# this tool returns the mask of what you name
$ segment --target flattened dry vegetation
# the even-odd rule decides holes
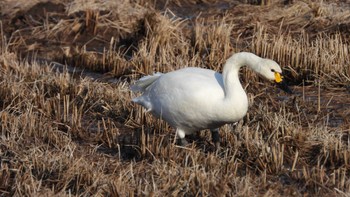
[[[17,1],[5,0],[0,3],[0,85],[0,166],[0,196],[71,196],[233,196],[321,196],[332,195],[346,196],[350,193],[349,148],[350,135],[350,42],[350,4],[346,1],[215,1],[181,1],[131,1],[55,0]],[[294,94],[287,95],[246,69],[242,69],[241,80],[248,93],[250,106],[247,116],[235,125],[227,125],[220,129],[222,149],[216,150],[210,139],[210,131],[203,131],[189,139],[193,143],[188,147],[179,147],[174,144],[174,130],[164,122],[156,119],[131,102],[130,84],[143,75],[169,71],[188,66],[204,67],[220,71],[226,58],[238,51],[249,51],[275,60],[281,64]]]

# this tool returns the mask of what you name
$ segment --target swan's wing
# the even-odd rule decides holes
[[[148,110],[146,111],[152,111],[159,116],[176,113],[184,113],[187,111],[197,111],[198,108],[208,108],[213,102],[218,101],[224,98],[224,91],[222,75],[214,71],[206,69],[197,68],[193,68],[186,68],[164,74],[158,73],[154,75],[144,77],[137,81],[131,88],[132,91],[140,91],[144,94],[138,97],[133,99],[133,102],[140,104]]]
[[[221,122],[216,120],[216,117],[220,116],[220,111],[219,104],[222,103],[225,97],[222,75],[212,70],[196,68],[186,68],[162,75],[144,94],[143,99],[148,101],[143,103],[143,105],[150,104],[150,110],[155,116],[159,117],[168,122],[171,126],[184,129],[188,131],[197,130],[204,128],[210,128],[217,125],[221,125]]]
[[[154,110],[158,113],[168,114],[181,112],[182,110],[184,114],[187,111],[200,112],[202,108],[203,114],[206,108],[208,109],[224,99],[224,91],[222,75],[212,70],[196,68],[186,68],[162,75],[144,94],[146,98],[151,104]]]

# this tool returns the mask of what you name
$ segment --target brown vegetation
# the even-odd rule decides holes
[[[71,195],[80,196],[223,196],[279,196],[348,195],[350,191],[349,166],[350,116],[350,42],[350,3],[346,1],[279,1],[275,0],[253,1],[180,0],[168,1],[141,0],[135,1],[53,0],[17,1],[5,0],[0,3],[0,132],[0,196],[67,196]],[[249,94],[250,108],[246,117],[236,125],[227,125],[220,129],[222,150],[216,150],[210,140],[210,132],[204,131],[190,140],[194,143],[189,147],[179,147],[174,144],[174,131],[164,122],[154,118],[130,102],[132,96],[128,86],[141,76],[155,72],[165,72],[188,66],[204,67],[220,71],[223,63],[231,54],[239,51],[251,51],[261,56],[271,58],[280,63],[295,94],[286,95],[248,70],[242,69],[242,80]]]

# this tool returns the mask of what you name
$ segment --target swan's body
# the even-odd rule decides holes
[[[268,79],[280,82],[281,80],[280,74],[282,71],[279,65],[272,60],[261,58],[251,53],[242,52],[233,55],[227,61],[224,66],[223,73],[221,74],[212,70],[192,67],[181,69],[164,74],[158,73],[154,75],[143,77],[132,86],[131,90],[136,92],[139,91],[143,93],[141,96],[133,99],[134,102],[143,106],[155,116],[164,120],[177,129],[177,135],[181,140],[187,135],[203,129],[215,129],[225,124],[237,122],[246,115],[248,108],[248,101],[247,96],[238,78],[240,67],[246,65]]]

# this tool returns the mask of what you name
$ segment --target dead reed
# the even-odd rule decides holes
[[[350,80],[348,32],[341,28],[349,25],[348,12],[342,2],[332,3],[326,1],[322,3],[307,1],[299,2],[289,1],[285,4],[278,1],[242,1],[235,3],[212,1],[131,1],[107,1],[103,2],[68,0],[66,1],[34,1],[16,6],[10,1],[3,1],[9,6],[1,6],[0,85],[0,193],[4,196],[42,195],[75,196],[219,196],[224,194],[229,196],[334,195],[346,196],[350,191],[349,168],[349,101],[347,87]],[[249,96],[250,109],[246,117],[235,125],[226,125],[220,130],[222,150],[215,150],[207,130],[189,139],[193,143],[188,147],[179,147],[174,144],[174,131],[164,122],[144,113],[143,108],[132,105],[129,85],[138,77],[155,72],[166,72],[188,66],[200,66],[220,71],[225,60],[232,52],[249,51],[274,59],[282,65],[295,92],[294,96],[286,96],[267,82],[262,84],[259,77],[243,69],[242,80]],[[58,61],[68,67],[57,69],[51,61]],[[188,14],[181,9],[194,11]],[[115,78],[112,84],[109,78]],[[203,10],[210,10],[206,15]]]

